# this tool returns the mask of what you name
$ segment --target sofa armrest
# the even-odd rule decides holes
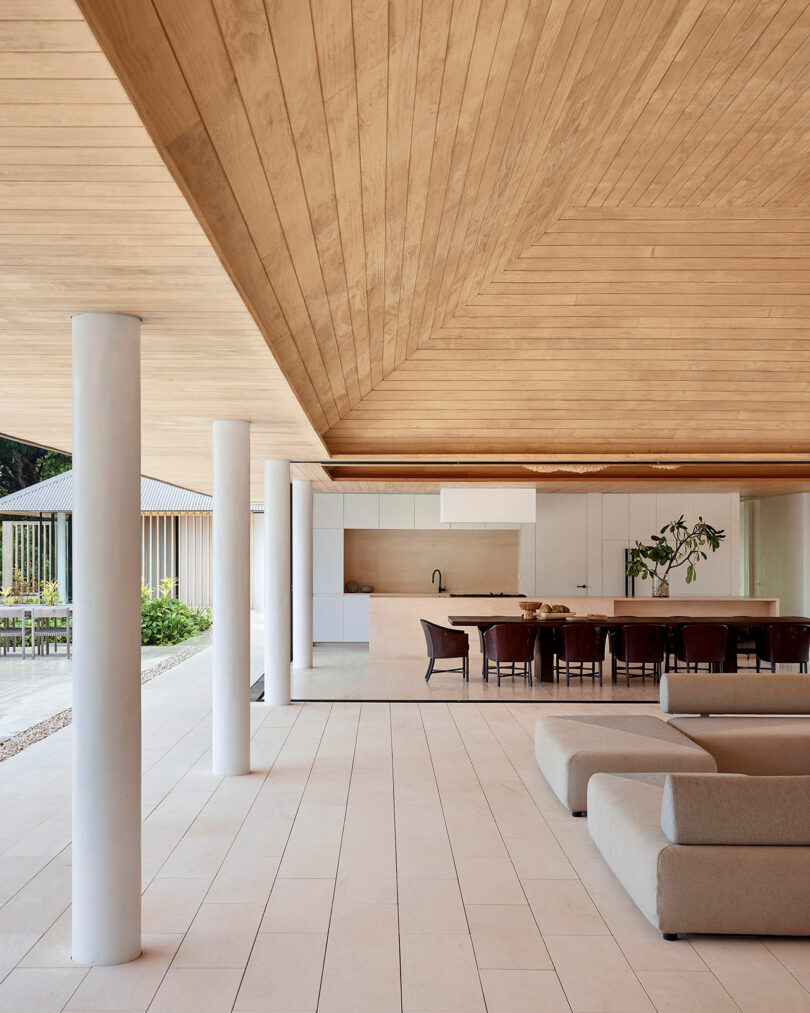
[[[735,774],[684,774],[669,774],[665,782],[661,815],[661,826],[665,836],[674,845],[771,845],[810,846],[810,776],[765,776],[753,777]]]

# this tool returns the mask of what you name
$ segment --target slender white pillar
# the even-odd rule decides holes
[[[222,420],[213,422],[213,547],[212,570],[213,624],[213,731],[212,746],[214,774],[224,776],[248,774],[250,770],[250,497],[249,493],[250,427],[247,421]]]
[[[292,667],[311,669],[313,644],[312,627],[313,622],[312,571],[312,482],[307,480],[294,480],[292,484],[292,605],[293,635]]]
[[[73,752],[72,957],[78,964],[119,964],[138,958],[141,951],[141,835],[140,566],[140,321],[135,316],[88,312],[73,317],[73,547],[74,571]]]
[[[265,669],[264,682],[266,703],[277,705],[290,704],[290,623],[291,619],[290,596],[290,462],[278,460],[265,460],[264,478],[265,593],[264,598]]]
[[[67,578],[68,539],[67,518],[65,512],[58,512],[56,518],[55,532],[56,558],[56,575],[59,597],[64,604],[68,602]]]

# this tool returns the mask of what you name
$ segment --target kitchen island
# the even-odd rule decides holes
[[[520,615],[518,604],[521,598],[506,597],[456,596],[445,592],[441,594],[389,593],[370,594],[369,599],[369,657],[374,658],[424,658],[426,648],[419,620],[424,619],[445,626],[449,625],[449,614],[483,616]],[[610,617],[679,615],[698,616],[722,616],[743,615],[761,617],[779,616],[779,598],[700,596],[673,596],[669,598],[635,597],[585,597],[545,596],[531,595],[532,600],[553,602],[567,605],[571,611],[579,615],[597,614]],[[479,638],[475,635],[470,637],[470,656],[481,658]]]

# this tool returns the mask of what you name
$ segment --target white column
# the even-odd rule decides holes
[[[88,312],[73,317],[73,519],[74,575],[73,748],[72,957],[78,964],[119,964],[138,958],[141,951],[141,817],[140,584],[140,321],[135,316]]]
[[[292,484],[292,604],[293,636],[292,667],[308,669],[312,667],[312,612],[313,608],[312,585],[312,482],[307,480],[294,480]]]
[[[265,673],[264,678],[265,702],[276,706],[290,703],[290,580],[290,467],[288,461],[266,460],[264,475],[265,592],[264,599]]]
[[[68,603],[67,578],[68,540],[67,518],[65,512],[58,512],[56,516],[55,533],[56,559],[56,576],[59,596],[63,603]]]
[[[213,547],[212,570],[213,637],[213,691],[212,695],[213,729],[212,746],[214,774],[224,776],[248,774],[250,770],[250,497],[249,493],[250,427],[247,421],[222,420],[213,422]]]

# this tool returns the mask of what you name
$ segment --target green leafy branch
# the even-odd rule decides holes
[[[697,522],[690,530],[682,514],[678,519],[661,527],[659,534],[651,536],[651,545],[637,541],[630,551],[626,569],[627,576],[667,581],[671,571],[686,565],[686,583],[691,585],[696,579],[696,563],[707,558],[706,548],[715,553],[725,536],[724,529],[716,529],[699,517]]]

